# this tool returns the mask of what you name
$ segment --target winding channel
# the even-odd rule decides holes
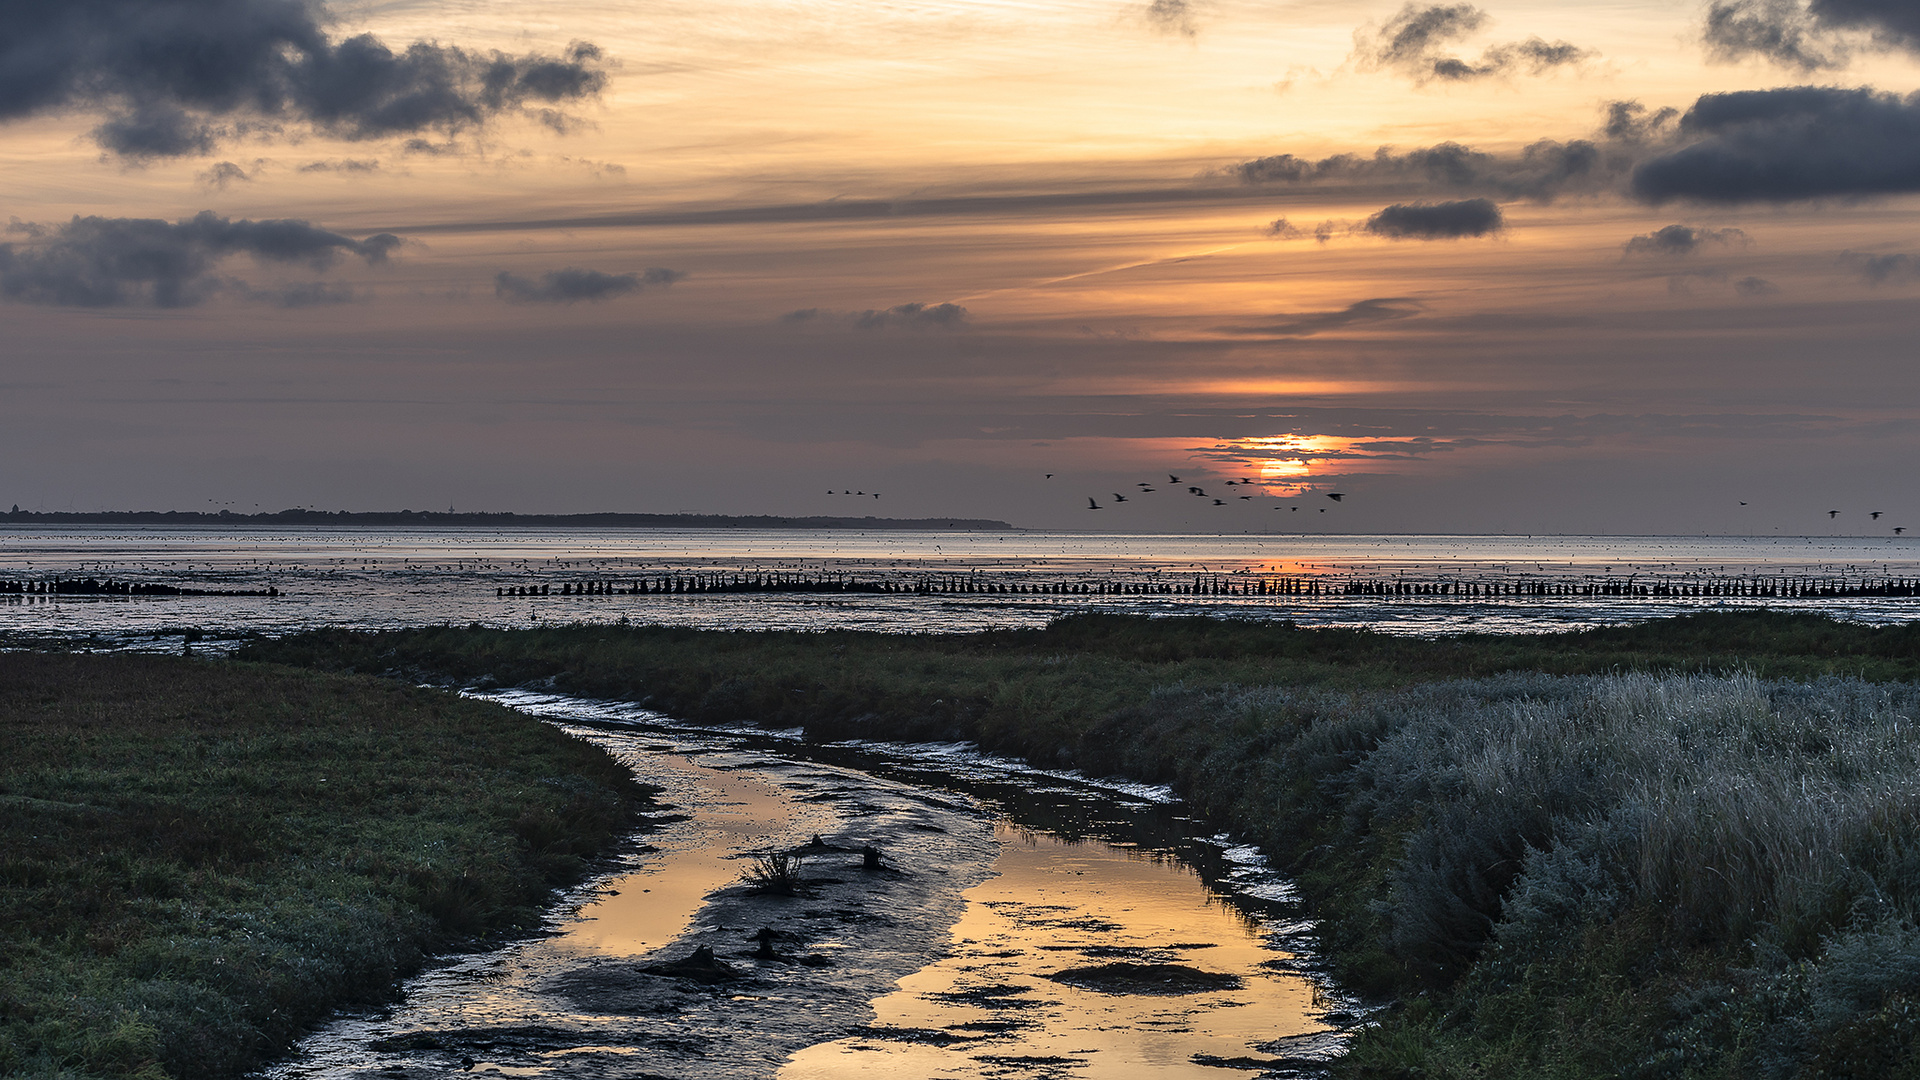
[[[304,1040],[290,1059],[259,1074],[262,1080],[444,1076],[816,1080],[1039,1077],[1147,1078],[1317,1075],[1365,1012],[1327,979],[1312,956],[1312,925],[1257,852],[1206,830],[1166,789],[1039,770],[958,744],[803,743],[796,733],[690,727],[629,704],[511,690],[477,695],[527,711],[606,748],[661,793],[662,812],[616,869],[560,899],[541,935],[442,964],[407,982],[398,1005],[340,1017]],[[800,881],[790,895],[744,882],[770,852],[797,856]]]

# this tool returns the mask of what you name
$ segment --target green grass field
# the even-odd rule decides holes
[[[967,738],[1041,762],[1170,783],[1217,821],[1253,838],[1303,886],[1341,972],[1354,985],[1397,1002],[1339,1066],[1343,1076],[1374,1078],[1920,1077],[1920,699],[1920,624],[1873,629],[1808,615],[1705,613],[1633,627],[1544,636],[1467,635],[1432,641],[1238,621],[1079,616],[1040,630],[946,636],[713,632],[586,626],[515,631],[433,628],[382,634],[319,633],[252,647],[247,655],[324,668],[509,685],[543,679],[564,692],[638,700],[688,720],[802,726],[820,737]]]
[[[284,1051],[301,1031],[345,1002],[382,1000],[433,951],[535,925],[555,886],[581,880],[592,858],[628,834],[648,795],[606,753],[510,710],[374,679],[191,658],[0,653],[0,1076],[230,1078]]]

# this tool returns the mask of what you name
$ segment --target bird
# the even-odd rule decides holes
[[[1827,511],[1830,519],[1836,518],[1840,512],[1836,509]]]
[[[1745,501],[1740,501],[1738,505],[1745,506],[1749,504]]]
[[[1055,474],[1049,473],[1044,475],[1046,479],[1052,479]]]
[[[1906,527],[1895,527],[1893,531],[1895,535],[1900,535],[1904,533]]]
[[[1189,493],[1198,496],[1205,496],[1205,492],[1201,487],[1195,486],[1189,486],[1187,489]]]
[[[1169,483],[1180,483],[1180,477],[1170,474],[1169,475]]]
[[[1237,498],[1244,500],[1249,500],[1253,499],[1253,496],[1247,495],[1242,495]]]
[[[1291,510],[1296,511],[1301,508],[1297,505],[1292,505],[1287,508]]]
[[[1155,488],[1142,485],[1140,490],[1144,493],[1156,492],[1158,490]]]
[[[1344,499],[1346,493],[1334,492],[1326,493],[1326,497],[1333,501],[1338,502]]]
[[[1238,481],[1229,479],[1225,482],[1226,486],[1237,486]]]
[[[1218,506],[1226,505],[1225,504],[1224,500],[1215,497],[1212,501],[1213,505]]]
[[[877,499],[881,497],[881,494],[876,492],[872,494],[872,497]]]
[[[1123,502],[1127,501],[1127,497],[1117,492],[1112,494],[1115,502]]]
[[[1876,520],[1884,513],[1881,511],[1870,512],[1870,519]]]
[[[1325,507],[1319,509],[1319,512],[1323,513],[1327,512]]]
[[[1101,509],[1101,506],[1091,497],[1089,497],[1089,505],[1088,509],[1095,510]]]

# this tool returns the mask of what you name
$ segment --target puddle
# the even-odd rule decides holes
[[[779,1073],[780,1080],[1003,1077],[1012,1065],[1082,1077],[1168,1078],[1226,1074],[1196,1063],[1196,1056],[1225,1060],[1273,1057],[1254,1048],[1272,1040],[1324,1031],[1311,983],[1267,966],[1277,958],[1258,922],[1216,899],[1185,864],[1096,841],[1073,843],[1003,823],[995,831],[1002,846],[993,878],[969,890],[950,955],[902,980],[896,991],[876,1001],[873,1025],[853,1037],[811,1046],[797,1053]]]
[[[544,717],[617,755],[671,807],[617,871],[561,899],[542,936],[451,962],[408,982],[399,1006],[341,1018],[304,1040],[294,1058],[259,1074],[265,1078],[442,1076],[449,1070],[517,1077],[826,1078],[1233,1076],[1232,1068],[1285,1076],[1339,1049],[1326,1017],[1344,1015],[1310,962],[1289,889],[1251,850],[1205,834],[1165,790],[1035,770],[958,745],[803,744],[796,733],[685,728],[633,705],[506,691],[487,696]],[[757,889],[744,881],[757,854],[796,855],[798,878]]]
[[[817,810],[806,816],[792,794],[771,779],[737,769],[724,770],[687,759],[663,769],[664,762],[639,765],[626,754],[630,767],[648,770],[647,779],[668,789],[660,797],[669,804],[696,809],[690,819],[647,839],[654,849],[636,872],[607,884],[562,927],[562,935],[551,947],[586,954],[641,957],[663,947],[685,933],[708,894],[739,879],[743,868],[738,853],[779,847],[808,825],[831,829],[832,816]]]

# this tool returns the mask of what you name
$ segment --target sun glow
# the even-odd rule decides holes
[[[1289,435],[1233,439],[1213,448],[1209,455],[1218,461],[1242,464],[1258,471],[1257,483],[1287,495],[1296,494],[1310,486],[1313,481],[1316,463],[1352,455],[1355,440],[1325,435]]]

